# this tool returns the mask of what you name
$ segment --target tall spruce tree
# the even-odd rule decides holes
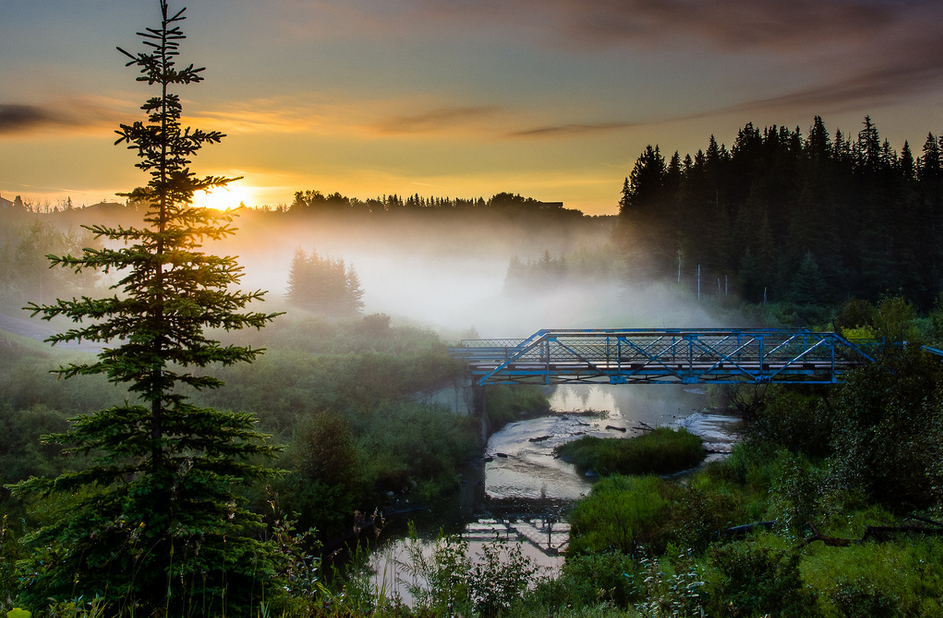
[[[232,291],[242,275],[235,258],[207,255],[200,250],[203,239],[219,239],[234,232],[229,215],[191,206],[193,192],[220,186],[236,179],[193,176],[189,160],[203,145],[219,142],[223,134],[181,127],[181,101],[169,88],[202,81],[201,68],[176,66],[185,8],[172,14],[166,0],[160,0],[161,26],[139,33],[147,50],[134,55],[118,48],[141,73],[137,79],[160,90],[142,106],[148,120],[120,126],[118,144],[126,144],[141,157],[137,166],[151,176],[148,184],[126,195],[149,206],[142,229],[91,225],[88,229],[118,248],[84,249],[81,256],[49,256],[52,263],[78,272],[90,268],[122,275],[111,297],[64,300],[27,307],[47,320],[63,315],[79,325],[47,339],[52,343],[86,340],[106,345],[94,362],[71,364],[55,371],[64,378],[103,373],[114,383],[126,385],[136,400],[73,419],[69,432],[45,437],[71,451],[94,455],[92,466],[51,479],[32,478],[13,487],[17,495],[63,496],[67,507],[28,537],[36,552],[24,571],[24,600],[37,608],[52,599],[105,597],[115,613],[178,615],[240,613],[236,608],[262,592],[272,571],[270,546],[252,537],[261,519],[239,506],[239,486],[270,476],[270,469],[258,465],[259,458],[272,457],[276,451],[255,428],[253,415],[197,407],[189,401],[186,390],[221,387],[221,381],[196,369],[252,361],[262,350],[224,344],[207,336],[206,329],[261,328],[276,316],[245,310],[264,293]]]
[[[290,268],[286,299],[292,305],[331,317],[351,317],[360,315],[364,304],[362,298],[364,293],[358,276],[353,266],[347,267],[343,259],[333,259],[321,256],[315,250],[309,254],[299,248],[293,256]]]

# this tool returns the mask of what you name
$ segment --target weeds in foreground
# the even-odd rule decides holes
[[[509,615],[520,603],[528,590],[539,578],[541,570],[531,559],[523,555],[520,544],[496,536],[493,541],[483,544],[480,553],[472,554],[467,541],[457,536],[440,534],[431,553],[425,552],[415,535],[415,529],[411,527],[411,535],[408,550],[408,563],[402,565],[412,579],[406,586],[414,601],[414,610],[421,615],[474,615],[487,618]]]

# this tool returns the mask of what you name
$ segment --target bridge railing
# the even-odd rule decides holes
[[[540,331],[525,339],[483,339],[462,341],[462,346],[449,349],[453,356],[465,360],[476,383],[480,385],[530,383],[548,384],[611,383],[759,383],[780,382],[835,383],[845,371],[874,358],[867,351],[834,333],[775,329],[558,329]]]

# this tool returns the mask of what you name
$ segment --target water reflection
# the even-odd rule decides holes
[[[555,446],[583,435],[603,437],[630,437],[660,425],[683,426],[704,438],[710,452],[726,453],[735,439],[735,418],[703,412],[708,399],[701,389],[677,385],[593,385],[588,386],[558,386],[550,398],[553,415],[509,424],[491,436],[487,446],[483,466],[467,473],[458,507],[416,523],[421,539],[390,539],[382,550],[374,554],[371,565],[377,585],[383,585],[387,594],[396,593],[409,603],[409,585],[418,583],[409,566],[411,551],[430,557],[437,533],[441,529],[459,533],[468,544],[471,555],[480,554],[481,545],[499,538],[520,543],[522,552],[551,573],[560,567],[569,532],[566,516],[573,503],[591,490],[594,479],[578,474],[574,466],[554,457]],[[447,524],[442,521],[443,516],[452,518]]]

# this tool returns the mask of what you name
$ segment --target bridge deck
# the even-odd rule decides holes
[[[542,330],[525,339],[486,339],[464,340],[460,347],[449,348],[452,355],[466,361],[475,384],[643,384],[816,383],[837,383],[845,372],[874,358],[863,348],[834,333],[773,329],[603,329],[569,330]]]

